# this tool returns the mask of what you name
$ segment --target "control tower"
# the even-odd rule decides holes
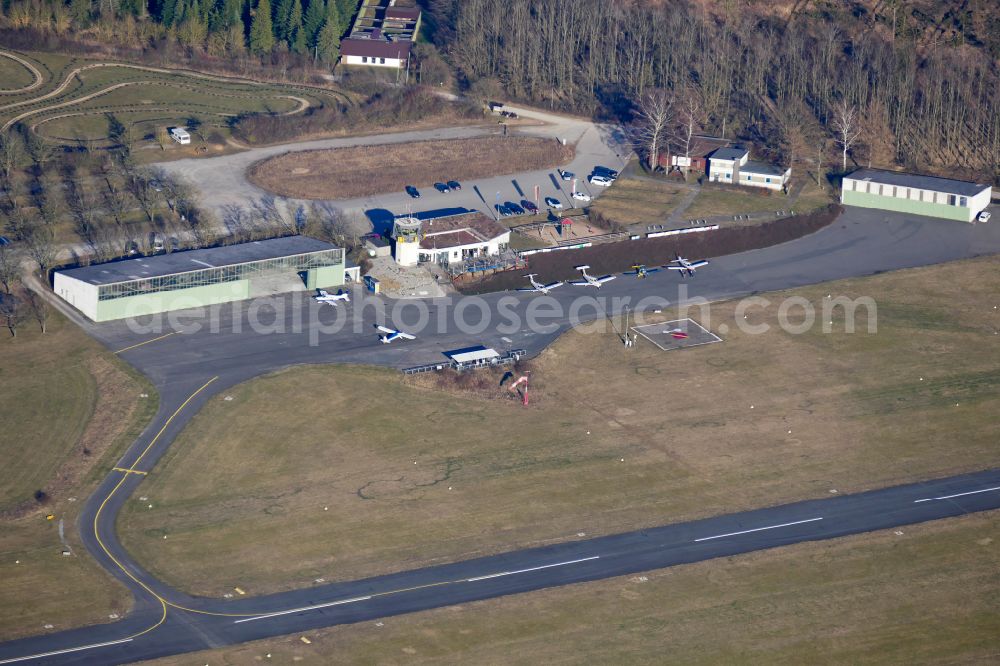
[[[421,220],[411,217],[395,218],[392,234],[394,242],[394,256],[397,263],[401,266],[417,266],[419,259],[419,251],[421,236]]]

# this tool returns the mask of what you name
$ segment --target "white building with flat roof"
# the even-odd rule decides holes
[[[990,205],[993,188],[989,185],[937,177],[871,169],[858,169],[847,176],[842,180],[841,202],[845,205],[879,209],[971,222]]]

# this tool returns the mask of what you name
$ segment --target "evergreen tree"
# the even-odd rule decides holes
[[[329,64],[335,62],[339,56],[340,37],[344,31],[336,3],[332,0],[328,4],[326,20],[317,38],[315,49],[315,54],[324,62]]]
[[[278,40],[288,40],[291,36],[291,29],[290,20],[293,9],[294,0],[278,0],[274,7],[272,18],[274,29],[275,38]],[[299,8],[299,17],[301,21],[301,5]]]
[[[252,19],[249,38],[249,47],[251,52],[257,55],[268,55],[273,51],[275,41],[272,26],[270,0],[259,0]]]
[[[288,21],[286,37],[290,51],[300,54],[305,53],[307,48],[306,37],[303,27],[302,5],[300,0],[293,0],[291,11]]]
[[[199,4],[198,0],[193,0],[193,4],[186,8],[183,19],[178,28],[178,36],[180,41],[188,46],[200,48],[204,46],[208,32],[207,25]]]
[[[184,19],[186,9],[185,0],[166,0],[167,4],[173,3],[173,8],[170,13],[170,21],[164,23],[164,27],[170,27],[174,25],[179,25]]]
[[[326,7],[323,0],[310,0],[303,21],[303,25],[307,45],[310,49],[314,47],[319,33],[324,23],[326,16]]]
[[[89,24],[92,11],[92,0],[71,0],[69,10],[72,19],[75,25],[79,27],[84,27]]]
[[[175,0],[162,0],[159,9],[159,22],[165,27],[169,27],[173,22],[175,17],[174,14],[176,4]]]
[[[345,30],[350,23],[357,9],[358,4],[356,0],[336,0],[338,14],[341,19],[341,24]]]

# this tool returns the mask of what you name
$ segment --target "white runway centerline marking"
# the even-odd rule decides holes
[[[564,566],[594,560],[599,559],[599,556],[593,556],[564,562],[545,565],[518,570],[503,572],[487,575],[466,579],[466,582],[472,582],[506,576],[524,573],[556,567]]]
[[[944,500],[964,496],[1000,490],[1000,486],[995,487],[972,491],[937,497],[914,500],[914,503],[918,503],[931,501]]]
[[[823,520],[822,517],[808,519],[769,526],[728,533],[695,539],[695,542],[707,541],[727,537],[780,528],[818,521]]]
[[[88,645],[32,655],[2,660],[0,664],[7,664],[65,654],[115,645],[129,642],[133,640],[132,638],[127,638],[114,641]]]
[[[264,614],[257,616],[234,621],[235,624],[254,621],[292,614],[296,613],[309,611],[368,600],[372,598],[371,596],[360,597],[347,599],[321,604]]]

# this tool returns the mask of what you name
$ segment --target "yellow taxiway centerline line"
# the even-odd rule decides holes
[[[119,354],[144,345],[161,340],[167,337],[177,334],[178,332],[174,331],[140,343],[138,343],[130,346],[113,352],[115,354]]]

